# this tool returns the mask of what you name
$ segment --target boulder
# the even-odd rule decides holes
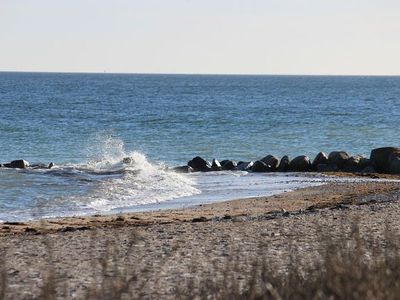
[[[267,172],[271,171],[271,167],[263,162],[264,161],[255,161],[252,167],[252,171],[255,172]]]
[[[239,162],[237,166],[237,170],[242,171],[249,171],[251,170],[254,163],[252,162]]]
[[[339,171],[339,169],[336,164],[318,164],[316,167],[316,171],[319,172],[335,172]]]
[[[181,166],[175,167],[172,169],[174,172],[181,173],[190,173],[194,171],[192,167],[185,165],[187,166]],[[49,168],[51,168],[50,165]]]
[[[289,168],[291,171],[300,172],[305,172],[310,170],[311,168],[311,164],[310,160],[308,156],[302,155],[303,156],[298,156],[291,161],[290,160]]]
[[[230,160],[223,160],[220,162],[221,166],[222,166],[228,162]]]
[[[261,159],[261,161],[268,165],[270,165],[272,170],[276,170],[278,167],[279,163],[279,159],[275,156],[271,155],[267,155],[267,156]]]
[[[222,169],[225,170],[236,170],[237,163],[235,161],[231,160],[227,160],[222,166]]]
[[[28,162],[24,160],[14,160],[7,164],[4,164],[5,167],[12,168],[19,168],[24,169],[28,167],[29,167],[29,162]]]
[[[400,174],[400,157],[395,157],[391,160],[390,165],[390,173],[395,174]]]
[[[368,173],[366,174],[376,173],[376,169],[372,166],[369,166],[361,170],[361,173]]]
[[[222,167],[220,163],[217,159],[213,159],[211,169],[213,171],[221,171],[222,169]]]
[[[384,147],[380,148],[372,149],[370,157],[371,161],[375,164],[376,168],[376,171],[383,173],[389,173],[390,171],[391,165],[390,158],[394,158],[396,154],[396,153],[400,153],[400,148],[394,147]]]
[[[194,170],[195,171],[200,171],[204,172],[212,170],[211,169],[211,163],[208,161],[198,156],[188,162],[188,166],[192,167]]]
[[[343,151],[334,151],[330,153],[328,157],[328,163],[331,164],[335,164],[337,165],[339,169],[343,169],[345,164],[345,163],[350,156],[345,152]]]
[[[278,169],[279,172],[285,172],[289,171],[290,160],[288,156],[286,155],[284,156],[283,156],[279,164]]]
[[[346,160],[344,164],[343,171],[348,172],[359,172],[366,167],[365,163],[365,158],[360,155],[355,155],[357,156],[353,156]]]
[[[312,168],[313,170],[317,170],[317,166],[320,164],[328,164],[328,156],[323,152],[319,152],[315,158],[314,159],[312,163]]]

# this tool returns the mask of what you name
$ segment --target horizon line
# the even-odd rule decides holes
[[[400,74],[359,74],[355,73],[351,74],[340,74],[336,73],[332,74],[304,73],[239,73],[203,73],[167,72],[109,72],[105,71],[101,72],[93,71],[35,71],[23,70],[25,71],[17,70],[0,70],[0,73],[28,73],[51,74],[79,74],[114,75],[172,75],[195,76],[311,76],[352,77],[399,77]]]

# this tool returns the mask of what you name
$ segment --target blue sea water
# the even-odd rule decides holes
[[[0,74],[0,163],[22,158],[32,162],[54,162],[57,167],[49,171],[0,170],[0,219],[33,218],[119,210],[158,203],[177,198],[193,200],[194,195],[202,195],[213,186],[218,186],[221,176],[199,175],[181,175],[168,173],[164,167],[184,164],[197,154],[209,159],[255,160],[269,154],[294,156],[304,154],[314,157],[319,151],[345,150],[353,154],[369,155],[371,148],[389,145],[398,145],[400,106],[400,77],[294,76],[159,75],[117,74],[4,73]],[[270,193],[272,185],[265,181],[282,182],[282,178],[263,176],[252,178],[252,182],[259,182],[261,189],[252,187],[247,178],[253,174],[240,174],[245,179],[236,183],[243,188],[229,195],[248,196]],[[219,192],[236,179],[237,175],[224,174],[231,177]],[[130,165],[122,164],[124,156],[133,158]],[[217,197],[223,199],[229,192],[222,193]],[[286,188],[275,184],[278,190]]]

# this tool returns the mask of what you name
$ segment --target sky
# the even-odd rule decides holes
[[[336,75],[400,75],[400,0],[394,0],[178,0],[0,0],[0,71],[91,72],[130,73],[241,74],[307,74]]]

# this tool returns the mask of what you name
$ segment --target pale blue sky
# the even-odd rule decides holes
[[[400,0],[333,0],[329,1],[319,0],[167,0],[0,0],[0,70],[9,71],[121,72],[136,73],[188,73],[281,74],[353,74],[400,75]]]

